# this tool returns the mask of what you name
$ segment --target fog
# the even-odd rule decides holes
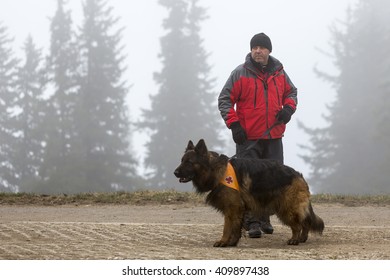
[[[242,63],[249,50],[249,40],[255,33],[264,32],[271,38],[273,46],[272,55],[282,61],[288,74],[298,89],[298,109],[292,120],[288,125],[284,140],[285,162],[305,174],[309,173],[309,168],[298,155],[302,152],[297,145],[307,143],[309,137],[296,126],[298,120],[310,127],[321,127],[326,124],[322,116],[326,113],[326,105],[332,101],[335,95],[334,89],[316,76],[313,70],[314,66],[327,73],[335,73],[332,57],[323,53],[332,53],[329,43],[331,37],[329,28],[335,24],[342,28],[341,22],[345,17],[348,6],[354,6],[358,0],[299,0],[291,1],[285,0],[265,1],[251,0],[233,1],[210,1],[202,0],[198,3],[207,9],[208,19],[204,21],[201,33],[205,49],[209,54],[209,63],[212,67],[211,76],[216,79],[215,88],[216,98],[230,73],[236,66]],[[122,42],[126,45],[124,52],[127,56],[128,69],[124,78],[131,86],[128,102],[132,121],[136,121],[139,117],[142,108],[149,108],[149,95],[158,92],[152,74],[161,70],[161,63],[158,57],[160,50],[160,38],[164,33],[161,24],[167,13],[155,0],[135,1],[109,0],[109,4],[114,6],[114,14],[120,17],[119,26],[125,26],[124,38]],[[22,0],[0,0],[0,18],[8,29],[10,36],[14,37],[14,50],[19,52],[27,36],[31,34],[36,44],[46,52],[49,42],[49,18],[55,14],[57,0],[42,0],[38,1]],[[144,144],[148,138],[144,133],[134,133],[132,147],[140,160],[139,173],[143,172],[142,162],[145,152]],[[81,0],[69,0],[66,8],[71,8],[73,21],[78,25],[82,19]],[[221,152],[232,154],[232,143],[230,149]],[[226,138],[230,140],[230,131],[226,130]]]

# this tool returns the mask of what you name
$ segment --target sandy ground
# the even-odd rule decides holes
[[[99,206],[95,205],[85,206],[0,206],[0,259],[18,260],[23,259],[60,259],[64,260],[101,259],[217,259],[331,259],[369,259],[373,260],[390,259],[390,207],[365,206],[361,207],[348,207],[336,204],[314,204],[314,210],[325,222],[326,227],[323,236],[310,235],[307,242],[298,246],[289,246],[285,244],[290,235],[290,229],[280,224],[276,218],[271,218],[276,232],[271,235],[264,235],[259,239],[242,238],[237,247],[223,248],[214,248],[212,244],[222,236],[223,217],[207,206],[175,205],[148,206]]]

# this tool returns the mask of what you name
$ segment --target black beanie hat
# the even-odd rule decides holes
[[[270,39],[266,34],[262,33],[257,33],[259,34],[254,35],[251,40],[250,43],[250,47],[251,49],[257,46],[265,47],[266,48],[271,52],[272,52],[272,44]]]

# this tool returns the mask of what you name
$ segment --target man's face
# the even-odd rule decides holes
[[[256,46],[251,49],[251,55],[254,61],[258,62],[256,63],[260,63],[263,65],[267,65],[270,52],[267,48],[259,46]]]

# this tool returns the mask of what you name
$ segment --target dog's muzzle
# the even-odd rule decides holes
[[[179,177],[179,182],[182,183],[186,183],[192,180],[193,178],[193,176],[186,177],[181,175],[179,170],[176,169],[174,172],[174,174],[178,179]]]

